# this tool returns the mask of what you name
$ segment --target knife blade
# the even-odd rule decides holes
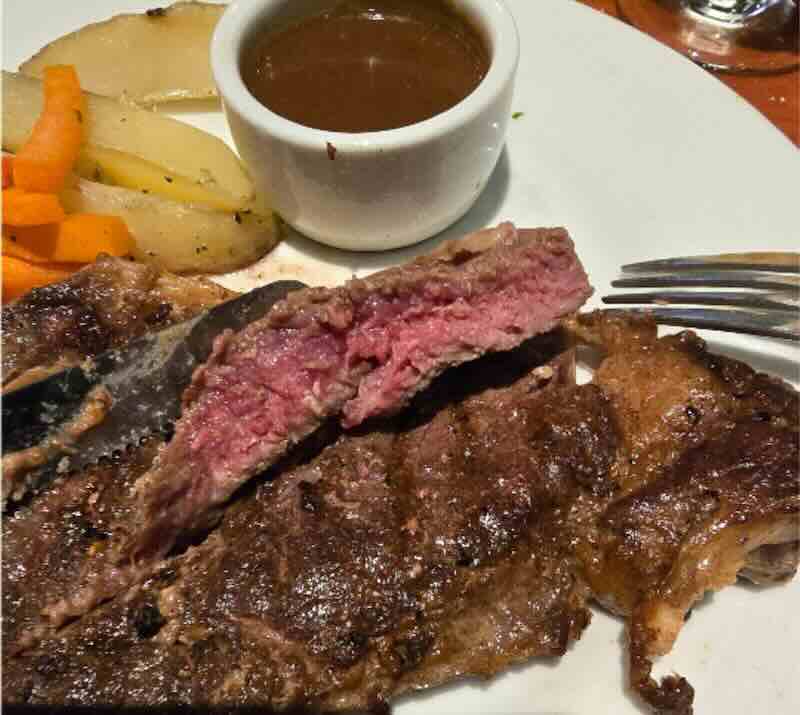
[[[110,350],[83,363],[2,395],[2,413],[3,497],[18,500],[30,491],[40,492],[59,474],[85,468],[138,442],[145,436],[165,430],[179,417],[182,395],[196,367],[204,363],[210,354],[215,337],[227,328],[236,331],[260,317],[291,291],[306,287],[298,281],[277,281],[218,305],[192,319],[135,339],[119,349]]]

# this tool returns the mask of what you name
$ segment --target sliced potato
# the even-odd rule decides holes
[[[20,67],[22,74],[42,78],[44,66],[69,63],[77,68],[83,88],[88,91],[145,106],[185,99],[216,97],[217,93],[210,68],[209,49],[211,34],[226,6],[197,2],[179,2],[169,7],[150,10],[145,13],[117,15],[109,20],[84,27],[49,44]]]
[[[253,186],[238,158],[223,141],[190,125],[150,111],[124,105],[113,99],[87,93],[86,145],[78,166],[84,170],[100,168],[100,172],[149,175],[153,166],[159,167],[159,174],[181,184],[183,190],[180,196],[195,202],[230,208],[245,208],[253,198]],[[3,71],[2,102],[2,148],[13,153],[24,143],[41,111],[43,100],[42,86],[40,80]],[[169,182],[165,180],[158,193],[171,196]],[[138,186],[153,191],[156,187]],[[141,165],[134,171],[137,158]],[[196,193],[190,192],[193,186],[197,187]],[[93,178],[93,173],[84,178]]]
[[[136,243],[134,257],[175,273],[199,272],[204,273],[225,273],[252,263],[274,247],[279,238],[279,227],[273,215],[263,216],[249,212],[235,213],[220,212],[202,206],[182,203],[138,191],[75,179],[61,195],[62,204],[67,212],[87,212],[117,215],[124,219]]]
[[[231,212],[242,209],[242,204],[179,175],[166,172],[162,167],[127,153],[96,146],[85,146],[74,170],[81,176],[98,182],[157,194],[178,201],[202,204],[219,210]]]

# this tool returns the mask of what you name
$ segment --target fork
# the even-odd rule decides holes
[[[800,252],[759,252],[670,258],[623,265],[621,269],[623,276],[610,284],[616,288],[656,288],[665,290],[607,295],[602,298],[604,303],[613,305],[648,304],[656,307],[628,309],[634,312],[649,314],[660,324],[717,330],[800,341]],[[732,288],[745,289],[736,291],[702,290],[707,289]],[[685,308],[667,307],[673,305],[714,306]]]

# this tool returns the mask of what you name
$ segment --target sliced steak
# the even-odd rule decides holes
[[[280,478],[253,485],[228,509],[220,527],[203,544],[178,557],[143,584],[124,593],[25,652],[4,658],[4,694],[9,703],[247,705],[274,708],[305,707],[314,712],[370,708],[410,689],[432,686],[466,674],[487,676],[530,656],[560,656],[589,622],[585,588],[576,575],[568,541],[559,538],[573,503],[613,488],[607,474],[617,451],[608,403],[595,386],[574,387],[570,356],[535,370],[547,346],[534,342],[508,355],[487,357],[446,373],[400,417],[374,424],[375,430],[344,434],[316,455],[283,469]]]
[[[39,379],[49,371],[61,369],[111,348],[118,347],[134,337],[185,320],[233,295],[230,291],[203,279],[173,276],[143,264],[102,255],[98,260],[64,281],[35,289],[2,307],[2,385],[6,389]]]
[[[396,412],[446,368],[491,352],[512,349],[531,336],[553,329],[559,319],[577,310],[592,292],[567,232],[562,229],[517,230],[508,223],[451,245],[445,252],[332,289],[317,288],[294,292],[267,315],[238,334],[221,336],[207,365],[197,371],[172,441],[139,487],[142,497],[141,531],[123,550],[122,560],[144,561],[167,552],[182,532],[206,526],[208,509],[228,499],[250,477],[267,467],[329,417],[341,414],[344,425],[352,428],[370,417]]]

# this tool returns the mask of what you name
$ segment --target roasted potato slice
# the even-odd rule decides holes
[[[217,93],[210,68],[209,49],[211,35],[226,5],[195,2],[180,2],[168,7],[152,9],[140,14],[121,14],[103,22],[88,25],[49,44],[19,67],[23,74],[40,78],[47,65],[70,64],[76,67],[84,90],[144,106],[179,100],[216,97]]]
[[[96,146],[85,146],[75,168],[79,175],[98,182],[157,194],[174,200],[200,204],[223,211],[233,212],[242,208],[242,204],[190,180],[176,174],[165,172],[163,168],[153,163],[123,152]]]
[[[247,211],[230,213],[213,210],[203,206],[177,202],[154,195],[80,179],[73,179],[60,198],[67,212],[87,212],[117,215],[124,219],[137,244],[134,253],[135,258],[175,273],[224,273],[249,265],[274,247],[279,237],[279,227],[273,215],[260,215]]]
[[[253,186],[239,159],[222,140],[187,124],[153,112],[122,104],[114,99],[87,93],[86,143],[77,167],[78,172],[91,172],[84,178],[101,180],[104,174],[130,177],[127,186],[228,210],[245,209],[253,199]],[[42,86],[40,80],[3,71],[2,102],[2,148],[13,153],[24,143],[41,111],[43,100]],[[137,177],[150,177],[142,185],[136,185]],[[159,180],[153,180],[154,167]]]

